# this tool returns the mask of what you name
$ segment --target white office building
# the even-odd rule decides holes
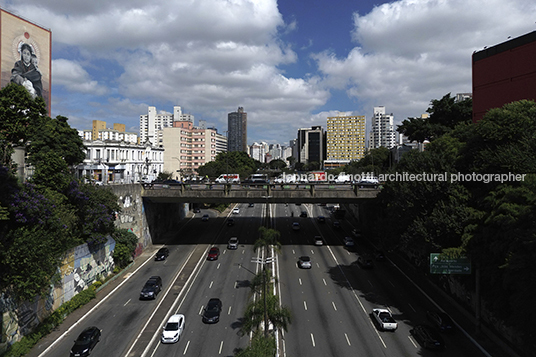
[[[154,145],[162,143],[162,130],[168,127],[172,127],[174,121],[189,121],[193,123],[195,117],[191,114],[183,114],[180,106],[174,106],[173,113],[171,113],[164,111],[157,112],[156,107],[152,106],[148,106],[148,114],[140,115],[140,143],[144,143],[148,141]]]

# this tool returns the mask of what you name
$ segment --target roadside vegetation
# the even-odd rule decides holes
[[[450,281],[456,281],[472,292],[470,300],[459,300],[473,310],[476,305],[475,271],[479,270],[482,306],[490,312],[494,321],[500,320],[519,331],[519,344],[533,351],[535,334],[530,324],[536,317],[536,311],[522,307],[531,306],[536,285],[536,271],[533,267],[536,247],[536,102],[524,100],[508,104],[501,108],[491,109],[479,123],[473,124],[471,120],[471,100],[456,103],[449,93],[441,99],[432,101],[428,110],[429,118],[409,118],[399,126],[398,131],[419,142],[429,141],[423,152],[411,150],[396,164],[383,155],[377,155],[379,149],[371,151],[364,159],[345,167],[343,171],[361,170],[383,174],[393,173],[434,174],[436,179],[386,181],[374,204],[376,215],[368,214],[363,223],[367,232],[382,248],[402,253],[423,273],[449,292],[446,276],[429,274],[429,253],[441,253],[448,258],[469,257],[472,263],[473,275],[449,275]],[[440,175],[444,175],[447,179],[439,180]]]
[[[116,229],[114,222],[116,213],[120,211],[117,197],[107,187],[98,187],[75,180],[73,168],[85,159],[83,143],[76,129],[71,128],[63,116],[48,118],[45,103],[42,98],[32,99],[22,86],[10,84],[0,90],[0,170],[0,294],[14,302],[32,301],[36,298],[50,293],[51,285],[60,281],[58,269],[66,251],[86,242],[90,250],[96,250],[111,236],[116,239],[115,261],[118,267],[128,265],[134,252],[136,236],[130,232]],[[64,316],[91,299],[101,281],[63,305],[45,320],[32,335],[25,338],[23,342],[13,345],[8,355],[19,355],[17,351],[30,347],[42,336],[60,323]],[[27,165],[33,167],[33,173],[27,182],[19,182],[17,164],[11,160],[16,147],[25,149]]]

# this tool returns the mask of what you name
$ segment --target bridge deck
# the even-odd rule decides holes
[[[142,191],[142,198],[155,202],[178,202],[201,203],[209,202],[216,203],[331,203],[335,202],[342,203],[349,203],[358,200],[375,198],[380,190],[376,187],[361,187],[349,184],[289,184],[283,185],[277,184],[273,185],[229,184],[208,184],[192,185],[184,184],[170,185],[157,184],[153,185],[145,185]]]

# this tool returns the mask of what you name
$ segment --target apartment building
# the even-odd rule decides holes
[[[393,113],[387,114],[384,106],[374,107],[372,119],[371,126],[369,141],[369,149],[372,149],[381,147],[385,147],[390,149],[396,145],[396,134],[393,123],[394,119]]]
[[[238,109],[236,112],[232,112],[228,114],[228,152],[239,151],[248,152],[247,137],[247,113],[245,112],[243,107],[238,107]]]
[[[324,162],[324,168],[329,169],[345,165],[354,160],[358,160],[364,157],[365,153],[365,116],[347,115],[341,114],[336,116],[327,118],[326,147],[326,159]]]

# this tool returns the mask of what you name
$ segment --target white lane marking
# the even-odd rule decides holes
[[[337,309],[335,304],[332,300],[332,304],[335,311],[337,311]]]
[[[189,342],[188,340],[184,350],[183,355],[186,355],[190,342],[190,339]]]
[[[223,345],[223,341],[221,341],[219,350],[219,354],[223,353],[222,352]]]
[[[295,254],[295,250],[293,248],[292,253]]]
[[[300,277],[299,280],[299,284],[302,285],[302,281]]]
[[[345,332],[344,336],[345,335],[348,345],[351,346],[351,344],[349,340],[348,336]]]
[[[204,306],[202,305],[200,310],[198,314],[199,315],[201,315],[204,308]]]
[[[408,303],[408,304],[412,309],[414,312],[417,312],[412,305]]]
[[[311,339],[313,347],[315,347],[315,340],[313,334],[314,333],[309,334],[311,335]]]
[[[217,271],[220,267],[220,263],[218,263],[217,267]]]
[[[213,282],[212,280],[209,286],[209,290],[212,286],[213,284]]]
[[[126,306],[131,300],[130,298],[123,306]]]
[[[304,302],[304,307],[306,311],[307,309],[307,304],[305,300]]]
[[[314,250],[311,250],[311,254],[314,255],[315,254]]]
[[[231,313],[231,311],[232,307],[230,306],[229,305],[228,314],[229,316]]]
[[[412,344],[413,344],[415,348],[419,348],[418,346],[414,341],[412,337],[408,335],[408,338]]]
[[[234,288],[235,289],[237,289],[237,281],[235,281]]]
[[[327,286],[327,283],[325,279],[323,277],[322,281],[323,280],[325,286]]]

